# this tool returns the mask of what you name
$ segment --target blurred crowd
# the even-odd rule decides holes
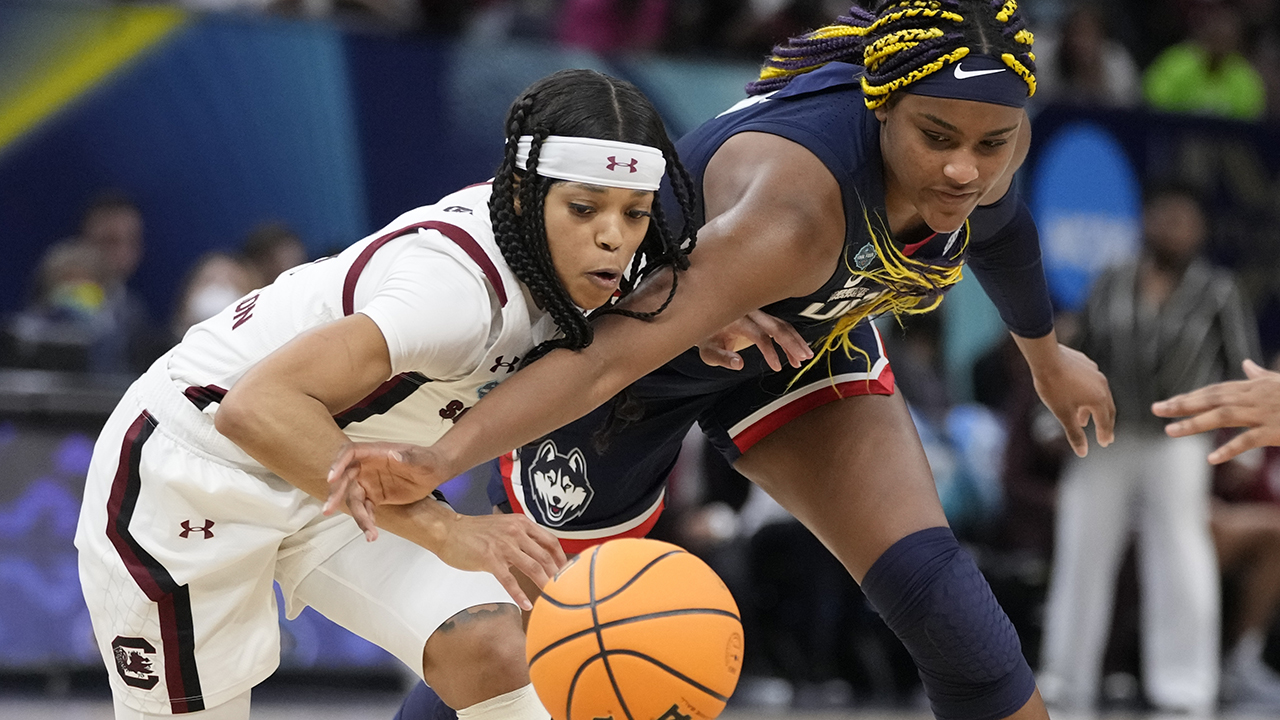
[[[1280,451],[1255,452],[1214,469],[1203,460],[1213,438],[1168,439],[1149,403],[1206,383],[1240,376],[1239,360],[1248,356],[1280,369],[1280,357],[1261,358],[1255,311],[1230,274],[1202,259],[1213,225],[1193,188],[1152,185],[1144,200],[1142,247],[1137,257],[1097,278],[1084,313],[1059,316],[1059,339],[1087,352],[1108,373],[1119,409],[1116,445],[1073,456],[1059,427],[1037,399],[1029,372],[1011,339],[997,344],[975,363],[969,389],[944,377],[942,314],[880,321],[900,388],[913,410],[949,519],[976,557],[1019,632],[1047,700],[1059,708],[1123,707],[1203,713],[1219,702],[1280,711]],[[848,573],[804,528],[694,437],[674,473],[670,508],[654,534],[684,544],[707,558],[735,591],[751,643],[737,702],[776,707],[838,707],[856,703],[923,702],[911,660],[861,597]],[[1280,0],[1040,0],[1027,5],[1037,37],[1038,103],[1077,103],[1255,120],[1280,117]],[[146,242],[145,217],[127,193],[107,189],[87,202],[76,235],[49,246],[33,279],[29,305],[5,319],[0,337],[0,366],[136,375],[196,324],[308,258],[304,243],[283,224],[267,224],[195,262],[165,318],[145,306],[130,285]],[[519,38],[556,42],[605,54],[652,52],[759,60],[780,39],[822,25],[849,9],[844,0],[176,0],[190,9],[328,16],[395,32],[447,34],[482,42]]]
[[[252,290],[269,283],[283,271],[309,260],[302,239],[281,223],[264,223],[253,230],[238,247],[212,251],[198,258],[187,271],[168,318],[158,317],[130,285],[145,248],[145,221],[138,204],[120,189],[104,189],[91,198],[81,215],[77,235],[54,242],[44,253],[32,281],[29,305],[5,319],[0,329],[0,367],[126,375],[140,375],[153,361],[179,341],[190,327],[216,314]]]
[[[1204,113],[1243,119],[1274,117],[1280,112],[1280,4],[1275,0],[1038,0],[1025,8],[1037,37],[1036,49],[1041,101],[1072,101],[1121,106],[1147,105],[1160,110]],[[849,9],[848,0],[397,0],[173,0],[193,10],[255,12],[338,18],[345,22],[383,31],[459,36],[478,42],[500,42],[513,39],[552,41],[606,55],[650,52],[758,60],[778,41],[826,24]]]

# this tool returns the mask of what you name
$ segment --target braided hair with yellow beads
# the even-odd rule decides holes
[[[1029,95],[1035,94],[1035,58],[1031,50],[1034,37],[1021,17],[1016,0],[879,0],[869,9],[856,5],[832,24],[792,39],[774,48],[758,79],[747,86],[747,94],[758,95],[781,89],[793,78],[837,60],[865,67],[862,85],[869,109],[886,104],[893,93],[971,55],[996,56],[1026,83]]]
[[[1034,36],[1026,27],[1015,0],[875,0],[866,8],[857,4],[835,22],[776,46],[764,65],[757,80],[747,85],[748,95],[764,95],[784,88],[795,78],[835,61],[863,67],[860,81],[867,108],[893,107],[898,90],[941,97],[952,97],[1019,106],[1036,92]],[[964,254],[968,245],[968,230],[948,261],[921,262],[901,253],[882,219],[864,208],[863,221],[880,262],[866,270],[849,266],[850,274],[859,275],[889,290],[869,302],[859,304],[840,317],[817,347],[818,351],[808,368],[836,349],[862,354],[849,335],[864,320],[888,313],[896,316],[929,313],[942,302],[944,291],[961,279]],[[1006,67],[1014,72],[999,83],[957,83],[953,78],[977,77]],[[961,69],[966,58],[973,69]],[[954,73],[940,72],[955,65]]]

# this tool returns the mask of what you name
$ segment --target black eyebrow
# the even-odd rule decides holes
[[[611,186],[605,186],[581,182],[571,181],[570,184],[590,192],[603,194],[609,190]],[[653,191],[649,191],[638,189],[633,190],[633,196],[641,196],[650,194]]]
[[[961,134],[961,130],[955,126],[931,114],[926,113],[922,113],[923,117],[945,129],[954,133]],[[1019,128],[1018,124],[1010,127],[992,131],[985,133],[982,137],[991,137],[1006,134]]]

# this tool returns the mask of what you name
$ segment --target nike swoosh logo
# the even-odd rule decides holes
[[[974,71],[964,71],[961,64],[956,64],[954,73],[955,79],[963,80],[975,77],[998,73],[1005,72],[1005,68],[997,69]]]

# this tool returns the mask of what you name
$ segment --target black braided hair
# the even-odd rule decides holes
[[[498,245],[513,273],[528,287],[535,302],[552,316],[562,335],[533,348],[522,363],[527,365],[555,348],[581,349],[592,343],[593,333],[588,317],[577,308],[556,273],[547,241],[544,214],[546,194],[556,180],[538,175],[537,164],[542,144],[549,135],[580,137],[635,143],[661,149],[666,161],[667,181],[681,206],[684,224],[678,236],[668,228],[658,197],[654,199],[651,223],[619,288],[625,296],[643,277],[668,264],[678,271],[688,267],[687,255],[697,241],[693,181],[680,161],[658,113],[644,95],[630,83],[594,71],[562,70],[534,83],[514,101],[507,116],[504,159],[496,172],[489,212]],[[612,312],[640,319],[649,319],[666,309],[676,290],[676,272],[666,301],[654,312],[634,312],[607,306],[595,314]],[[533,136],[525,171],[515,164],[521,136]],[[515,211],[517,196],[522,213]]]
[[[874,109],[888,102],[893,92],[971,54],[998,56],[1027,83],[1032,96],[1036,87],[1032,32],[1028,31],[1015,0],[874,0],[865,8],[857,4],[831,24],[776,46],[757,79],[746,87],[749,95],[759,95],[783,88],[795,77],[837,60],[865,67],[862,83],[867,106]]]

